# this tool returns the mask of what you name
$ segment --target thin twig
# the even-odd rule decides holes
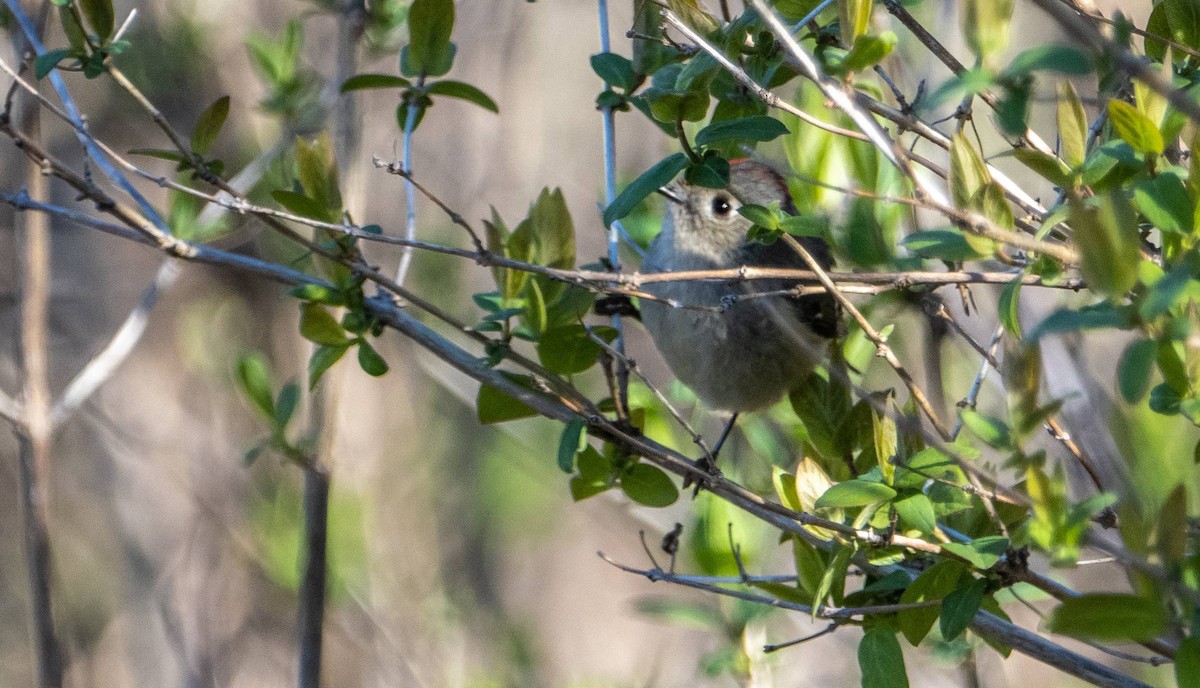
[[[1194,122],[1200,122],[1200,105],[1186,91],[1176,89],[1153,67],[1145,60],[1133,54],[1125,47],[1105,38],[1091,22],[1074,9],[1063,4],[1058,0],[1033,0],[1033,2],[1062,26],[1066,33],[1084,44],[1094,52],[1112,59],[1117,67],[1165,98],[1177,110]]]
[[[806,263],[829,293],[847,310],[859,325],[865,335],[876,347],[877,355],[883,358],[890,365],[907,387],[913,399],[921,409],[942,438],[948,442],[951,438],[949,430],[944,426],[938,414],[923,391],[900,361],[883,337],[870,323],[861,312],[830,279],[828,275],[817,260],[791,235],[784,234],[782,238]]]
[[[764,645],[763,650],[764,653],[771,653],[783,649],[799,645],[804,643],[824,636],[834,631],[839,627],[840,623],[835,621],[823,629],[807,636],[781,643]]]
[[[610,355],[619,360],[629,372],[637,376],[638,378],[664,407],[671,416],[689,436],[692,442],[707,456],[711,455],[711,451],[707,446],[701,434],[698,433],[669,400],[642,372],[634,360],[628,358],[624,353],[617,350],[615,346],[611,345],[602,338],[596,335],[591,328],[587,327],[587,332],[590,339]]]
[[[56,70],[51,70],[47,76],[62,103],[64,111],[76,130],[76,137],[88,152],[91,160],[100,170],[132,198],[141,209],[146,218],[159,230],[169,235],[167,225],[151,203],[114,167],[98,148],[91,136],[80,133],[87,129],[61,74]],[[16,20],[33,50],[39,56],[46,52],[34,25],[22,8],[19,0],[4,0]]]
[[[67,386],[52,411],[52,423],[55,428],[60,427],[100,386],[110,378],[131,353],[145,331],[148,324],[150,312],[154,309],[161,296],[176,280],[181,272],[178,264],[169,260],[161,264],[153,281],[144,291],[137,307],[133,309],[105,347],[83,366]]]
[[[894,16],[936,57],[956,75],[961,75],[965,70],[965,66],[946,49],[937,38],[909,13],[907,9],[897,0],[883,0],[882,4]],[[1022,144],[1058,159],[1057,153],[1033,130],[1027,127],[1019,136]],[[996,110],[1000,103],[1000,98],[990,90],[984,88],[978,95],[992,110]]]
[[[671,25],[721,65],[739,82],[770,107],[782,110],[813,126],[836,135],[863,141],[870,140],[865,134],[840,127],[823,121],[785,101],[776,94],[756,82],[740,67],[729,59],[722,51],[718,49],[669,10],[663,9],[663,16]]]

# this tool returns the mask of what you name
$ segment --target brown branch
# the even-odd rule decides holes
[[[831,295],[847,310],[859,325],[866,337],[875,345],[878,356],[884,358],[904,383],[913,399],[921,409],[943,440],[949,441],[951,437],[949,429],[944,426],[938,414],[933,408],[928,398],[895,354],[886,341],[858,309],[841,291],[832,281],[816,259],[792,236],[785,234],[781,237],[816,274],[817,278]]]
[[[51,451],[52,445],[51,401],[49,386],[49,311],[51,295],[51,241],[49,216],[39,214],[24,216],[19,224],[23,232],[23,261],[21,265],[19,356],[23,373],[22,425],[15,427],[18,438],[18,467],[25,560],[29,578],[31,614],[40,688],[58,688],[63,684],[64,665],[53,616],[52,563],[49,529]],[[40,110],[35,100],[27,99],[19,105],[16,127],[31,140],[41,140]],[[47,182],[38,164],[28,160],[24,167],[24,181],[28,194],[36,200],[48,197]],[[14,37],[19,52],[29,49],[30,45],[17,31]],[[43,6],[37,26],[44,26],[47,6]],[[6,110],[3,118],[7,127],[10,113]]]
[[[1084,44],[1095,53],[1111,58],[1120,69],[1143,83],[1152,90],[1166,98],[1170,104],[1194,122],[1200,122],[1200,104],[1184,91],[1175,89],[1162,75],[1145,60],[1133,54],[1127,49],[1105,38],[1087,18],[1076,10],[1063,4],[1058,0],[1032,0],[1035,4],[1052,17],[1070,35]]]

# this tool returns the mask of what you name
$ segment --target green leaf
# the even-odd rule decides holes
[[[1060,188],[1069,188],[1073,186],[1070,170],[1055,156],[1030,148],[1019,148],[1012,151],[1014,157],[1030,169]]]
[[[756,204],[746,204],[738,207],[736,212],[749,220],[756,225],[769,230],[774,230],[779,229],[781,223],[778,208],[765,206]]]
[[[228,116],[230,104],[230,96],[226,95],[219,98],[210,105],[198,118],[191,140],[191,149],[193,153],[203,156],[208,153],[225,123]]]
[[[950,560],[945,560],[935,564],[918,576],[902,594],[900,600],[903,605],[943,599],[955,589],[965,570],[961,563]],[[897,619],[900,631],[913,646],[918,646],[928,633],[942,611],[936,606],[900,610]]]
[[[295,152],[297,175],[303,194],[316,203],[316,207],[321,208],[330,221],[336,221],[340,215],[342,201],[338,185],[338,173],[331,139],[325,132],[310,141],[299,137],[295,140]]]
[[[567,269],[573,268],[575,260],[575,233],[572,219],[561,189],[544,188],[535,201],[528,215],[529,227],[537,247],[537,255],[539,263],[549,267]],[[554,300],[566,287],[561,283],[538,277],[548,301]]]
[[[781,229],[789,234],[799,237],[811,237],[826,238],[829,234],[829,224],[828,217],[820,214],[803,212],[798,215],[784,217],[780,225]]]
[[[112,0],[80,0],[79,4],[88,23],[102,44],[113,35],[115,18]]]
[[[320,345],[327,346],[340,346],[348,342],[344,330],[335,317],[320,304],[312,303],[304,303],[301,308],[300,334],[306,339]]]
[[[1047,628],[1052,632],[1092,641],[1149,641],[1166,631],[1169,620],[1168,612],[1159,601],[1146,599],[1137,595],[1104,593],[1086,595],[1065,600],[1053,611],[1047,621]]]
[[[349,342],[336,346],[320,346],[315,349],[309,360],[309,390],[315,389],[317,383],[326,371],[336,363],[345,353],[349,347]]]
[[[86,33],[79,21],[78,21],[76,13],[69,11],[59,11],[60,22],[72,51],[81,61],[85,54],[85,49],[87,45]],[[59,4],[63,7],[71,4],[70,2]]]
[[[683,91],[654,87],[645,90],[642,94],[653,118],[657,121],[673,125],[675,121],[681,119],[688,122],[698,121],[704,118],[708,111],[711,98],[707,91]]]
[[[557,455],[557,466],[566,473],[572,473],[575,468],[575,455],[580,452],[586,423],[583,418],[575,417],[566,423],[560,439]]]
[[[1006,332],[1019,340],[1022,336],[1022,330],[1019,318],[1019,295],[1022,284],[1021,279],[1023,274],[1006,284],[999,296],[997,308],[1000,321]]]
[[[625,188],[604,211],[603,220],[606,227],[623,218],[635,209],[645,198],[673,180],[689,163],[688,157],[682,153],[676,153],[662,160],[642,174]]]
[[[1141,181],[1134,188],[1133,197],[1138,209],[1151,223],[1164,232],[1176,234],[1192,234],[1195,209],[1182,180],[1178,176],[1168,173],[1162,173],[1153,178]]]
[[[40,54],[34,61],[34,71],[35,77],[39,80],[43,78],[63,60],[72,56],[73,52],[71,49],[57,49]]]
[[[1060,44],[1046,44],[1023,51],[1016,56],[1005,71],[1005,75],[1025,75],[1035,71],[1049,71],[1071,75],[1086,75],[1092,71],[1093,65],[1089,55],[1071,46]]]
[[[883,626],[875,626],[868,629],[860,642],[857,653],[860,670],[862,675],[861,684],[863,688],[905,688],[909,687],[902,650],[894,632]]]
[[[842,0],[837,3],[839,20],[843,43],[847,45],[852,45],[861,36],[869,30],[873,6],[873,0]]]
[[[499,113],[498,106],[493,99],[477,87],[464,82],[453,80],[442,80],[429,85],[425,92],[430,95],[439,95],[468,101],[494,113]]]
[[[844,596],[845,577],[853,552],[853,547],[844,545],[837,548],[830,562],[822,573],[817,589],[814,593],[813,608],[814,616],[827,600],[832,598],[836,605]]]
[[[878,35],[865,34],[858,37],[855,41],[850,51],[834,66],[837,73],[842,74],[861,71],[874,66],[887,57],[895,47],[898,41],[897,37],[892,31],[885,31]]]
[[[406,53],[407,61],[406,65],[413,75],[440,76],[449,70],[453,54],[450,39],[455,20],[455,8],[453,0],[414,0],[408,11],[408,24],[410,40]]]
[[[358,343],[358,351],[357,356],[358,362],[363,371],[374,377],[379,377],[387,373],[389,369],[388,365],[379,353],[364,339],[360,339]]]
[[[1116,306],[1106,302],[1074,310],[1065,309],[1054,312],[1035,327],[1028,337],[1029,341],[1035,341],[1046,335],[1084,330],[1115,328],[1127,329],[1133,326],[1133,309],[1127,306]]]
[[[1062,158],[1071,169],[1080,169],[1086,158],[1089,126],[1082,103],[1072,83],[1065,79],[1060,82],[1058,90],[1057,120]]]
[[[548,326],[548,317],[545,297],[539,282],[535,281],[528,281],[525,289],[526,305],[523,311],[523,317],[526,325],[538,339]]]
[[[684,178],[690,184],[703,187],[721,189],[729,185],[730,166],[729,162],[714,150],[710,150],[705,153],[703,161],[698,164],[691,164],[684,170]]]
[[[1140,258],[1140,244],[1134,211],[1127,198],[1119,191],[1115,190],[1085,201],[1073,198],[1070,202],[1070,217],[1081,259],[1081,270],[1086,281],[1093,290],[1113,298],[1122,297],[1137,281],[1136,269]]]
[[[986,570],[994,566],[1006,552],[1010,545],[1010,541],[1002,536],[984,536],[976,539],[969,543],[945,543],[941,546],[944,551],[961,557],[977,569]]]
[[[988,583],[986,579],[967,577],[962,578],[957,589],[944,598],[941,609],[940,624],[941,634],[946,641],[954,640],[968,627],[980,607]]]
[[[301,285],[290,290],[289,294],[304,301],[338,306],[345,305],[345,296],[341,291],[324,285],[314,284],[309,283]]]
[[[481,385],[477,397],[477,413],[479,421],[484,424],[491,424],[538,415],[536,411],[523,402],[496,388],[486,385]],[[526,389],[532,391],[534,382],[529,377],[501,371],[506,378]]]
[[[1175,415],[1180,414],[1182,398],[1179,392],[1169,384],[1164,382],[1152,387],[1147,406],[1156,413],[1164,415]]]
[[[993,56],[1005,50],[1009,42],[1009,30],[1013,8],[1013,0],[964,0],[962,16],[963,28],[969,49],[985,64]]]
[[[1165,43],[1150,36],[1159,36],[1167,38],[1193,49],[1200,48],[1200,9],[1193,0],[1162,0],[1156,3],[1146,25],[1145,50],[1146,55],[1157,61],[1163,61],[1166,56],[1167,47]],[[1184,56],[1177,51],[1175,59]]]
[[[645,463],[639,463],[632,466],[621,476],[620,485],[623,492],[632,500],[642,505],[659,508],[671,505],[678,499],[679,492],[673,481],[661,468]]]
[[[316,201],[303,194],[285,190],[276,190],[271,192],[272,198],[290,212],[303,217],[315,219],[323,219],[326,215],[326,209]]]
[[[609,52],[592,55],[589,62],[593,70],[607,85],[620,88],[628,92],[634,88],[637,80],[633,64],[629,59],[614,53]]]
[[[552,372],[568,375],[584,372],[596,363],[601,350],[601,346],[591,339],[585,326],[580,324],[570,324],[549,329],[542,336],[537,345],[537,352],[542,365]],[[611,343],[616,337],[617,331],[610,327],[593,327],[592,332],[601,339]]]
[[[1012,444],[1011,432],[1007,424],[999,419],[981,414],[971,409],[962,409],[961,415],[964,425],[990,446],[1001,449],[1010,448]]]
[[[1157,352],[1157,344],[1154,340],[1142,339],[1130,343],[1123,352],[1119,361],[1117,371],[1118,387],[1125,401],[1132,404],[1140,402],[1144,398],[1149,387],[1151,371]]]
[[[1175,676],[1178,688],[1200,688],[1200,638],[1194,636],[1181,639],[1175,658]]]
[[[792,537],[793,553],[797,575],[798,586],[810,595],[814,596],[820,589],[826,568],[826,563],[821,554],[812,544],[800,537]]]
[[[816,508],[837,507],[857,507],[889,501],[897,495],[895,490],[881,483],[855,479],[835,484],[820,497],[815,504]]]
[[[395,75],[375,73],[365,73],[352,76],[343,82],[340,91],[343,93],[360,90],[388,88],[406,88],[412,85],[410,80]]]
[[[967,240],[963,233],[956,229],[948,229],[925,230],[916,232],[907,236],[901,241],[901,245],[913,253],[921,257],[956,262],[979,259],[983,257]]]
[[[896,423],[892,417],[878,413],[873,408],[871,412],[873,444],[875,451],[877,464],[885,482],[890,486],[893,482],[895,467],[893,461],[896,457],[898,446]],[[895,406],[890,394],[878,395],[886,397],[884,403],[886,408],[894,410]]]
[[[967,209],[973,196],[992,180],[980,155],[962,130],[952,137],[950,153],[950,183],[952,195],[955,205],[960,208]]]
[[[795,503],[788,504],[790,507],[800,511],[810,512],[814,509],[819,498],[835,484],[818,462],[805,456],[797,464],[794,475],[781,474],[791,479],[790,484],[782,487],[781,498],[785,495],[793,497]]]
[[[300,396],[300,386],[294,382],[288,382],[281,390],[276,400],[274,413],[273,415],[275,423],[280,432],[286,429],[298,405]]]
[[[1013,231],[1015,225],[1014,215],[1007,201],[1004,190],[998,183],[988,182],[981,188],[971,200],[971,206],[980,212],[999,228]],[[967,241],[981,253],[990,254],[993,250],[993,244],[992,240],[969,233],[964,234]]]
[[[1165,143],[1156,125],[1144,114],[1139,111],[1132,105],[1123,101],[1114,99],[1109,101],[1107,109],[1110,120],[1117,135],[1139,153],[1157,155],[1163,152]]]
[[[633,10],[634,16],[632,24],[634,38],[632,40],[632,63],[635,71],[639,74],[653,74],[660,68],[677,57],[679,52],[665,43],[663,22],[660,13],[660,6],[652,3],[635,3]]]
[[[695,144],[706,146],[717,142],[731,140],[752,141],[761,142],[770,141],[789,132],[786,126],[778,120],[768,116],[752,116],[715,122],[705,127],[695,135]]]
[[[581,441],[582,449],[577,456],[573,455],[572,459],[578,467],[578,474],[572,477],[570,484],[570,490],[574,501],[579,501],[603,492],[613,487],[612,464],[610,460],[585,442]]]
[[[919,493],[895,502],[893,506],[900,518],[907,527],[917,530],[924,534],[933,533],[937,527],[936,517],[933,505],[929,498],[924,494]]]
[[[258,410],[262,412],[269,420],[275,417],[275,404],[272,394],[269,367],[261,354],[254,353],[240,356],[236,366],[236,374],[237,380],[242,390]]]

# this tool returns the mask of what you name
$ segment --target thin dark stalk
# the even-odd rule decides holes
[[[18,462],[26,562],[30,583],[30,599],[34,629],[34,640],[40,688],[58,688],[62,687],[63,671],[61,653],[55,632],[52,609],[49,535],[47,525],[46,503],[43,497],[44,490],[38,478],[36,467],[41,450],[36,446],[40,443],[27,435],[19,433]]]
[[[298,594],[299,618],[299,688],[319,688],[320,682],[323,625],[327,571],[326,563],[328,508],[330,482],[328,474],[319,466],[309,465],[304,470],[302,573]]]

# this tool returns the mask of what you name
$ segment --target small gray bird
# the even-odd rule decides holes
[[[676,308],[662,302],[642,299],[641,318],[674,374],[714,410],[737,413],[770,406],[807,377],[827,352],[829,340],[839,335],[841,325],[838,304],[829,294],[760,297],[727,303],[730,295],[779,291],[795,285],[781,280],[753,280],[737,284],[721,281],[658,282],[646,285],[645,290],[661,298],[704,309]],[[737,212],[739,205],[780,203],[782,210],[796,212],[784,180],[768,166],[751,160],[733,161],[728,189],[713,189],[676,182],[662,190],[669,200],[669,211],[642,267],[643,273],[730,268],[742,266],[808,268],[795,251],[780,240],[768,245],[745,239],[752,223]],[[829,248],[822,239],[806,237],[798,240],[826,268],[833,264]]]

